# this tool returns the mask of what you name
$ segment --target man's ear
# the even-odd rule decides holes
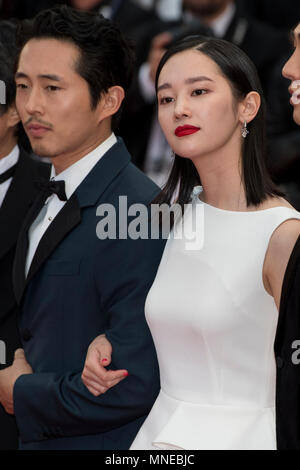
[[[125,93],[123,88],[119,86],[114,86],[109,88],[107,92],[103,94],[98,106],[99,106],[99,116],[101,121],[106,118],[115,115],[119,109],[125,96]]]
[[[9,108],[7,112],[7,121],[8,127],[14,128],[20,121],[20,118],[16,108],[15,104],[12,104]]]

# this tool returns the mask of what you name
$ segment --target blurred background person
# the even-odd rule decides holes
[[[137,60],[137,65],[146,59],[151,40],[155,35],[163,30],[169,23],[169,21],[162,22],[157,13],[154,5],[147,8],[142,6],[135,0],[68,0],[66,3],[70,6],[77,9],[88,11],[97,11],[106,18],[111,20],[116,23],[123,33],[128,38],[134,41],[135,45]]]
[[[13,291],[12,280],[12,270],[17,238],[22,224],[26,214],[38,191],[34,183],[39,177],[48,175],[49,170],[47,165],[33,161],[24,150],[25,143],[29,145],[25,138],[23,129],[19,123],[20,119],[15,107],[15,96],[14,63],[16,52],[15,38],[16,30],[16,25],[8,21],[0,21],[0,80],[6,84],[6,104],[0,104],[0,340],[4,341],[6,351],[5,364],[0,364],[0,371],[12,363],[15,350],[21,345],[17,324],[18,309]],[[15,418],[5,412],[4,408],[0,404],[0,450],[7,450],[16,449],[18,445],[18,439]]]
[[[240,7],[244,14],[254,17],[263,22],[273,26],[287,31],[294,27],[300,17],[300,2],[293,0],[284,0],[286,1],[278,0],[238,0]]]
[[[181,21],[175,25],[165,27],[164,33],[157,36],[153,39],[147,61],[139,69],[135,86],[127,100],[120,132],[135,159],[135,163],[160,185],[166,181],[172,162],[172,153],[162,134],[155,116],[156,107],[154,87],[153,82],[157,65],[162,55],[174,40],[188,35],[199,34],[221,38],[225,39],[236,44],[247,53],[257,67],[266,97],[272,97],[273,103],[272,107],[268,106],[268,135],[274,137],[287,135],[294,125],[292,120],[291,111],[286,103],[286,85],[280,73],[280,68],[276,66],[280,57],[290,53],[290,46],[286,32],[265,24],[244,14],[238,1],[230,0],[183,0],[183,9]],[[279,82],[282,96],[277,97],[272,90],[275,81]],[[276,110],[276,119],[271,116]],[[280,115],[284,117],[278,119]]]
[[[181,15],[181,0],[135,0],[139,5],[147,9],[153,9],[158,15],[162,20],[175,21],[179,19]]]
[[[63,3],[65,2],[62,0],[14,0],[2,0],[2,5],[0,8],[1,18],[9,18],[28,19],[34,16],[40,11],[44,9],[50,8],[56,4]]]

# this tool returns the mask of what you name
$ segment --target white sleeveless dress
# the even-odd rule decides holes
[[[273,298],[264,289],[262,275],[263,263],[271,235],[280,224],[289,219],[300,219],[300,213],[285,206],[250,212],[229,211],[216,208],[200,201],[198,195],[202,188],[197,186],[193,192],[193,202],[188,207],[184,216],[185,223],[195,216],[201,221],[199,243],[192,250],[188,233],[181,239],[169,238],[154,282],[148,294],[145,307],[146,316],[155,344],[160,370],[161,390],[153,407],[131,446],[131,450],[144,449],[152,450],[165,449],[276,449],[275,396],[276,367],[273,347],[278,317],[278,312]]]

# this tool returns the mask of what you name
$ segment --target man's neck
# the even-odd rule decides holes
[[[98,147],[106,142],[108,138],[112,135],[112,129],[100,140],[95,141],[84,147],[84,149],[78,150],[78,152],[67,155],[63,155],[56,157],[50,158],[54,168],[56,176],[64,171],[92,152]]]

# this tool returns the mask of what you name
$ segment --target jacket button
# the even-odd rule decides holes
[[[23,328],[22,334],[22,338],[24,341],[28,341],[32,338],[32,334],[29,329],[25,328],[24,330]]]
[[[279,356],[277,356],[276,359],[276,364],[278,368],[282,368],[284,364],[284,363],[283,359]]]

